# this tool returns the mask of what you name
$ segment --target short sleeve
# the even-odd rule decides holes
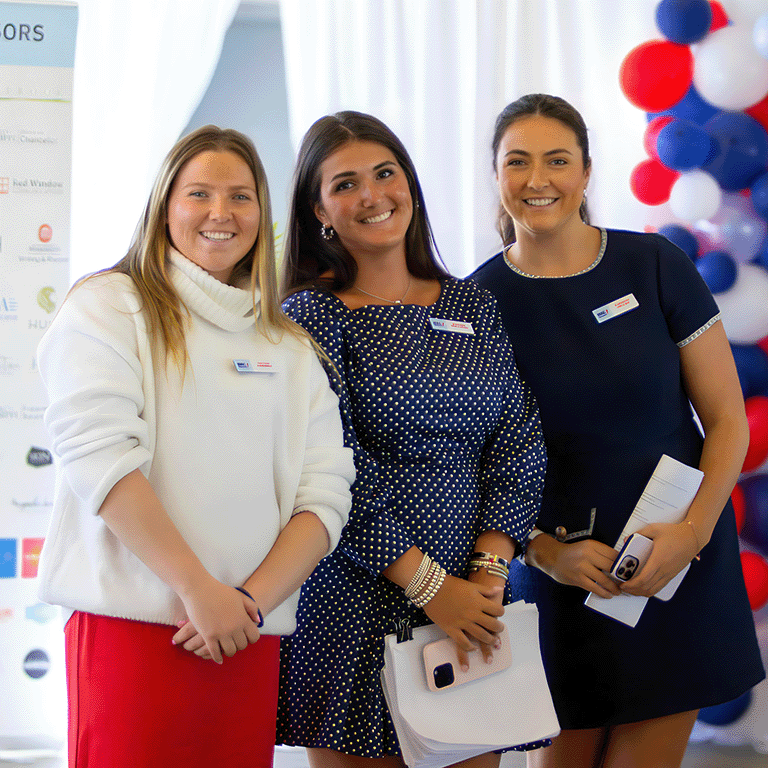
[[[657,246],[658,260],[658,281],[661,307],[667,323],[671,337],[679,347],[685,346],[714,324],[720,317],[718,306],[709,289],[690,258],[684,252],[661,235],[649,235]]]

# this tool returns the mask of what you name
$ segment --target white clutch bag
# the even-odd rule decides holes
[[[559,733],[559,726],[541,660],[538,637],[538,611],[535,605],[519,601],[506,607],[502,621],[509,633],[512,652],[511,666],[493,674],[440,691],[431,691],[427,686],[423,655],[424,645],[447,636],[440,628],[434,625],[412,629],[413,639],[398,643],[396,634],[385,637],[385,665],[382,671],[382,682],[385,696],[396,730],[405,762],[409,768],[441,768],[483,753],[553,737]]]

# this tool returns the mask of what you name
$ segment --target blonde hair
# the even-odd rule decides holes
[[[127,254],[111,268],[102,271],[121,273],[131,277],[142,299],[142,308],[147,319],[150,342],[155,353],[163,348],[183,372],[188,358],[184,331],[190,314],[168,275],[168,253],[171,245],[167,232],[167,204],[172,185],[184,165],[200,153],[208,151],[233,153],[245,162],[253,174],[260,211],[260,219],[257,237],[253,246],[233,268],[230,283],[235,284],[248,277],[255,302],[255,289],[259,288],[261,313],[257,329],[273,343],[278,343],[284,331],[306,340],[306,334],[282,312],[278,295],[274,237],[270,199],[265,172],[254,145],[248,137],[237,131],[207,124],[179,140],[167,155],[154,182],[143,214],[138,224]]]

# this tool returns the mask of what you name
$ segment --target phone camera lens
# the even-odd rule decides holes
[[[435,685],[438,688],[442,688],[452,685],[455,679],[453,667],[451,663],[445,663],[434,668],[433,672]]]

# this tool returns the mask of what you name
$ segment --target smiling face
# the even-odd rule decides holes
[[[581,224],[579,211],[589,177],[589,168],[584,167],[583,154],[574,132],[565,124],[553,118],[534,115],[514,121],[503,135],[496,158],[496,174],[502,204],[513,220],[518,236],[526,232],[535,235],[561,231],[571,226]]]
[[[223,283],[227,283],[234,267],[252,248],[257,239],[260,217],[260,211],[254,177],[247,163],[235,153],[227,151],[204,151],[195,156],[182,166],[171,187],[167,205],[167,226],[172,245],[186,257]]]
[[[375,142],[352,140],[324,160],[321,165],[320,202],[314,206],[315,215],[321,223],[334,229],[341,242],[353,257],[366,253],[380,253],[387,250],[401,249],[405,255],[405,237],[413,215],[413,205],[407,177],[391,150]]]

